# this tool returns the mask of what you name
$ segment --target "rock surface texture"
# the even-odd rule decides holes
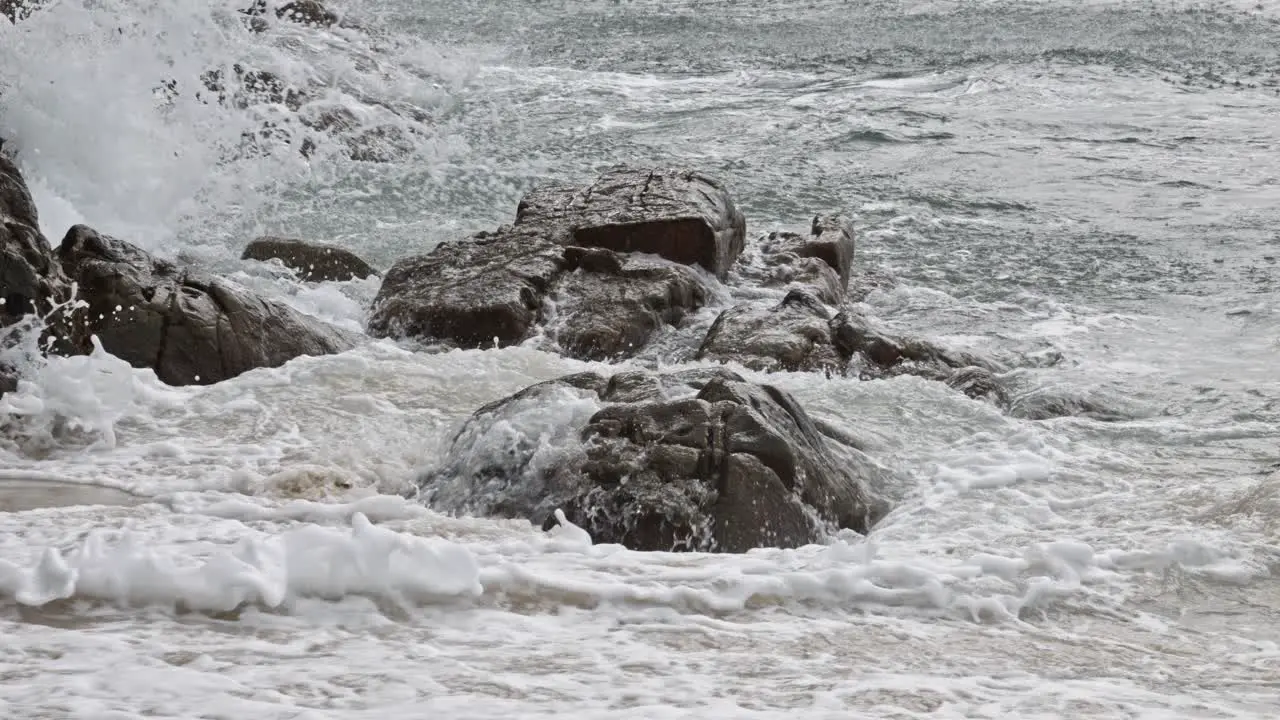
[[[296,239],[276,237],[260,237],[249,243],[242,255],[242,259],[265,261],[276,259],[295,271],[300,279],[313,282],[332,281],[343,281],[366,278],[378,274],[370,265],[350,251],[334,246],[312,243]]]
[[[161,380],[172,385],[207,384],[230,378],[252,369],[279,366],[296,357],[341,352],[354,346],[354,336],[276,302],[263,299],[226,280],[190,271],[151,256],[135,246],[81,225],[69,230],[58,253],[66,273],[81,285],[81,297],[89,303],[88,310],[76,314],[99,337],[104,349],[136,366],[153,368]]]
[[[562,352],[578,358],[603,360],[635,355],[663,326],[675,326],[706,303],[707,291],[694,266],[723,277],[741,249],[746,223],[721,185],[693,171],[616,169],[585,188],[554,186],[533,190],[520,204],[515,224],[459,242],[444,242],[431,252],[399,261],[388,272],[372,310],[368,329],[375,336],[406,337],[470,348],[523,343],[543,324]]]
[[[71,286],[48,242],[40,230],[37,210],[23,178],[11,160],[0,153],[0,304],[0,327],[11,325],[28,314],[49,315],[45,335],[55,352],[73,352],[87,347],[87,335],[69,324],[63,313],[49,314],[53,307],[67,302],[71,297]]]
[[[608,377],[587,373],[539,384],[478,410],[454,440],[442,468],[422,480],[424,493],[433,505],[446,510],[524,518],[548,528],[554,523],[555,508],[563,509],[569,521],[586,529],[597,542],[619,543],[634,549],[740,552],[756,547],[793,547],[819,541],[837,527],[866,532],[888,507],[870,488],[885,472],[856,450],[829,440],[790,395],[772,386],[754,384],[724,369],[700,369],[664,374],[629,372]],[[564,428],[560,413],[564,409],[579,420],[549,457],[545,423]],[[513,440],[511,428],[523,428]]]

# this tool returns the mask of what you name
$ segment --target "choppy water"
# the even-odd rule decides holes
[[[899,281],[866,296],[867,310],[902,331],[1003,356],[1029,354],[1044,366],[1014,372],[1020,398],[1086,398],[1129,418],[1022,421],[922,379],[857,382],[804,375],[768,376],[907,477],[894,512],[866,539],[732,557],[633,553],[513,522],[444,517],[398,496],[470,410],[533,382],[594,366],[523,348],[424,355],[382,342],[201,388],[171,388],[107,355],[49,361],[25,392],[0,400],[13,413],[0,440],[0,476],[112,486],[153,499],[135,507],[75,507],[0,514],[0,717],[29,718],[793,717],[870,718],[1272,718],[1280,704],[1280,202],[1280,5],[1265,3],[539,1],[333,2],[355,26],[327,31],[278,25],[262,36],[246,34],[229,5],[61,1],[15,28],[0,22],[0,132],[17,150],[52,239],[80,220],[164,254],[207,266],[337,323],[359,328],[376,280],[307,288],[235,259],[250,237],[268,231],[339,242],[379,264],[511,218],[521,192],[539,179],[581,181],[614,162],[691,164],[725,179],[756,231],[804,223],[814,212],[840,210],[857,217],[859,266]],[[347,106],[363,128],[396,125],[408,139],[392,163],[351,162],[338,142],[321,139],[309,161],[291,146],[246,153],[239,138],[268,120],[301,131],[299,116],[281,106],[223,108],[194,100],[200,72],[237,62],[272,71],[309,93],[301,113]],[[159,104],[154,88],[176,78],[179,97]],[[574,410],[548,406],[547,425]]]

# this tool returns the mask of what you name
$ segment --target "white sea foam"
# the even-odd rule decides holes
[[[136,492],[140,504],[45,508],[0,516],[0,718],[83,718],[694,717],[791,718],[1272,718],[1280,653],[1275,444],[1277,434],[1274,287],[1266,285],[1269,169],[1234,139],[1167,153],[1133,142],[1145,194],[1181,166],[1221,179],[1223,196],[1132,195],[1078,178],[1122,157],[1104,144],[1046,147],[1044,135],[1226,138],[1232,131],[1265,144],[1270,101],[1244,92],[1222,96],[1045,60],[1031,69],[970,66],[961,71],[864,77],[860,65],[880,61],[879,38],[790,66],[784,59],[810,50],[818,25],[797,25],[767,57],[710,73],[646,65],[645,32],[715,19],[710,37],[759,25],[759,3],[712,8],[695,2],[481,6],[443,18],[437,5],[334,0],[345,18],[368,28],[307,29],[277,22],[261,37],[243,32],[237,5],[61,0],[16,28],[0,20],[0,134],[17,153],[51,240],[83,221],[167,256],[207,266],[318,317],[358,330],[378,281],[306,285],[238,255],[251,236],[272,231],[345,244],[380,266],[445,238],[508,221],[521,190],[542,175],[580,181],[606,161],[683,162],[720,167],[757,228],[845,205],[859,210],[858,256],[912,278],[872,290],[861,307],[897,332],[1026,361],[1006,378],[1018,393],[1050,392],[1097,401],[1133,420],[1069,417],[1027,422],[919,377],[867,382],[802,374],[744,375],[780,386],[896,472],[895,510],[865,539],[846,532],[822,545],[735,555],[641,553],[599,543],[566,522],[544,533],[524,521],[447,516],[405,497],[422,470],[439,468],[449,442],[472,410],[546,378],[615,367],[571,361],[525,347],[425,354],[375,340],[340,356],[300,359],[208,387],[174,388],[106,353],[39,360],[29,331],[0,358],[25,370],[20,390],[0,398],[0,481],[78,483]],[[350,109],[361,130],[394,124],[413,138],[400,163],[353,163],[341,138],[324,138],[308,160],[293,139],[260,156],[242,151],[242,133],[333,107]],[[569,392],[548,396],[469,446],[482,456],[533,443],[549,464],[599,403]],[[312,93],[304,109],[204,105],[191,92],[202,72],[241,61]],[[1021,212],[1066,234],[1046,254],[1021,256],[1017,241],[988,252],[981,239]],[[1121,276],[1086,300],[1064,285],[1112,264],[1186,282],[1186,292]],[[407,33],[466,37],[520,23],[520,48],[442,47]],[[917,196],[937,191],[947,202],[969,194],[1023,199],[992,211],[932,210]],[[928,4],[914,4],[909,36],[939,50],[976,41],[971,33],[936,38]],[[543,12],[590,30],[554,52],[540,45]],[[789,14],[870,12],[827,1],[767,7],[769,21],[785,29]],[[1197,253],[1225,254],[1228,282],[1204,291]],[[1063,266],[1028,288],[1021,263],[1078,258],[1089,270]],[[1183,232],[1183,225],[1223,246],[1142,245]],[[884,146],[841,140],[865,128],[886,129]],[[165,103],[153,91],[171,76],[182,94]],[[1033,46],[1035,18],[1018,17],[1018,36]],[[1076,247],[1114,230],[1128,235],[1111,245]],[[629,12],[625,33],[600,22]],[[1034,148],[1036,173],[1016,161]],[[922,132],[953,134],[936,147]]]

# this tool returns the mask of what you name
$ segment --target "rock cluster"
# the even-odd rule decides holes
[[[368,334],[451,348],[486,348],[534,342],[567,356],[599,362],[635,358],[668,333],[698,333],[694,359],[713,363],[693,370],[577,374],[537,385],[476,410],[420,484],[422,496],[440,510],[526,519],[545,528],[557,522],[556,510],[600,540],[639,549],[739,552],[762,546],[792,547],[821,541],[838,529],[867,533],[889,510],[883,490],[891,474],[836,430],[813,419],[789,393],[723,367],[874,377],[908,372],[944,382],[963,393],[1003,402],[998,363],[888,331],[860,312],[853,296],[855,239],[849,223],[837,216],[816,216],[806,233],[776,232],[748,241],[746,222],[723,183],[691,169],[617,167],[584,186],[551,185],[533,189],[518,205],[513,223],[404,258],[386,272],[368,318]],[[54,249],[42,234],[32,198],[13,163],[0,156],[0,318],[5,325],[44,315],[45,349],[52,353],[87,353],[93,335],[107,351],[171,384],[213,383],[303,356],[343,352],[360,338],[224,279],[150,255],[139,247],[79,224]],[[248,244],[242,259],[282,263],[306,282],[349,281],[378,273],[344,248],[266,236]],[[16,369],[0,366],[0,392],[13,391]]]

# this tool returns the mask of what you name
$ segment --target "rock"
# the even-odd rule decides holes
[[[235,62],[232,66],[230,82],[221,68],[210,69],[201,74],[200,81],[208,95],[221,106],[229,103],[240,110],[254,105],[265,104],[283,105],[292,111],[298,111],[309,99],[303,90],[289,85],[274,72],[249,68]],[[204,99],[205,94],[197,93],[197,99]]]
[[[839,305],[846,296],[853,264],[854,243],[852,230],[847,221],[837,216],[819,216],[814,218],[809,235],[787,232],[772,232],[758,239],[740,261],[736,269],[743,282],[766,287],[811,288],[824,303]]]
[[[87,311],[76,311],[90,331],[96,334],[106,350],[135,366],[153,368],[161,380],[172,385],[211,384],[256,368],[277,367],[298,356],[342,352],[354,346],[354,336],[274,301],[263,299],[228,281],[181,268],[122,241],[79,224],[69,230],[58,251],[65,272],[80,284],[81,295],[89,304]]]
[[[379,337],[413,337],[468,348],[512,345],[526,341],[551,312],[556,316],[551,336],[565,354],[585,359],[605,359],[634,355],[663,324],[675,324],[705,303],[705,289],[696,274],[687,267],[656,258],[623,255],[596,248],[560,247],[543,231],[516,226],[478,235],[469,241],[444,243],[428,254],[398,261],[387,273],[372,308],[369,333]]]
[[[774,307],[764,307],[750,303],[737,305],[721,313],[708,332],[697,353],[696,358],[724,362],[735,361],[750,369],[761,371],[815,371],[840,374],[852,372],[867,378],[912,374],[943,381],[967,393],[985,394],[987,386],[995,387],[989,373],[1003,370],[998,364],[972,354],[948,350],[923,340],[898,337],[875,328],[868,319],[847,309],[833,315],[811,288],[794,288]],[[951,381],[954,372],[963,368],[973,370]],[[977,371],[986,372],[979,378]]]
[[[556,284],[556,312],[560,322],[553,335],[565,355],[588,360],[606,360],[633,355],[647,344],[654,333],[665,325],[678,325],[686,315],[705,305],[706,292],[698,275],[686,266],[647,256],[625,255],[602,249],[569,247],[564,250],[565,270],[570,272]]]
[[[294,0],[278,7],[275,15],[281,19],[304,25],[318,27],[330,27],[338,22],[338,16],[330,11],[321,3],[314,0]]]
[[[960,368],[954,371],[946,378],[945,383],[950,387],[957,390],[974,399],[986,399],[1000,406],[1007,406],[1009,399],[1007,395],[992,372],[986,368],[971,366]]]
[[[609,249],[618,252],[642,252],[658,255],[677,263],[702,266],[722,279],[743,249],[746,220],[720,183],[693,170],[681,169],[640,170],[620,167],[608,171],[587,187],[552,185],[533,190],[520,201],[517,212],[516,226],[543,226],[562,244]]]
[[[540,322],[554,320],[549,334],[566,354],[587,359],[621,358],[638,352],[661,326],[676,325],[706,302],[706,288],[689,265],[700,264],[721,274],[741,250],[744,220],[720,185],[691,171],[643,171],[614,169],[586,188],[552,187],[533,191],[521,201],[516,224],[460,243],[443,243],[430,253],[400,261],[389,270],[371,312],[369,331],[376,336],[411,337],[471,348],[520,343],[529,338]]]
[[[316,282],[361,279],[377,274],[375,270],[359,257],[345,249],[328,245],[309,243],[302,240],[268,236],[263,236],[249,243],[242,254],[242,258],[263,261],[278,259],[286,266],[296,271],[302,280]]]
[[[505,228],[495,233],[480,233],[469,240],[442,243],[429,253],[404,259],[391,266],[374,301],[368,329],[374,337],[410,337],[451,343],[463,348],[506,346],[523,342],[541,318],[543,306],[553,281],[562,273],[564,266],[563,250],[540,232]]]
[[[948,350],[924,340],[900,337],[875,328],[867,318],[846,309],[835,316],[831,321],[832,339],[838,353],[850,359],[860,355],[864,375],[876,376],[902,374],[913,374],[944,381],[955,369],[975,367],[994,372],[1004,371],[998,364],[970,353]]]
[[[0,0],[0,16],[8,19],[12,24],[16,24],[30,16],[35,11],[45,4],[45,0]]]
[[[66,303],[71,297],[70,283],[64,274],[48,242],[39,229],[38,213],[24,180],[17,168],[7,157],[0,155],[0,326],[9,326],[28,314],[49,315],[54,306]],[[64,314],[54,313],[46,321],[45,337],[53,340],[49,348],[56,352],[70,353],[87,346],[87,336],[71,327]]]
[[[664,374],[633,372],[607,377],[586,373],[540,384],[480,409],[456,436],[440,470],[422,479],[423,496],[438,510],[522,518],[549,528],[559,507],[569,521],[586,529],[597,542],[618,543],[637,550],[682,550],[740,552],[756,547],[794,547],[823,540],[836,527],[865,533],[887,510],[887,505],[866,486],[885,473],[873,461],[850,447],[838,452],[791,396],[771,386],[753,384],[724,369],[702,369]]]
[[[738,305],[722,312],[713,324],[696,354],[696,358],[724,362],[735,361],[750,369],[760,371],[819,371],[843,373],[849,358],[838,352],[832,340],[831,322],[832,314],[810,289],[792,289],[777,306],[763,308],[752,304]]]

